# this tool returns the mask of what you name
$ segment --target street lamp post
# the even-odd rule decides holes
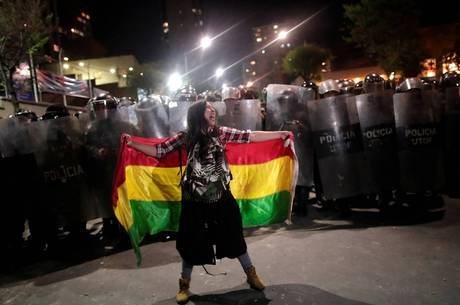
[[[62,46],[61,48],[60,46],[58,55],[59,61],[60,74],[63,78],[64,77],[62,61]],[[65,91],[64,90],[63,98],[63,102],[64,106],[67,106],[67,103]]]

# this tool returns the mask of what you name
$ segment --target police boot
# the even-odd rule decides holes
[[[190,287],[190,279],[186,279],[180,278],[179,281],[179,290],[176,295],[176,302],[179,304],[184,304],[188,302],[190,293],[189,289]]]
[[[254,266],[251,266],[249,269],[245,270],[247,277],[247,282],[250,286],[252,289],[256,290],[261,291],[265,289],[265,286],[262,281],[257,274]]]

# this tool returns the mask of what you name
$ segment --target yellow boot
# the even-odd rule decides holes
[[[190,279],[186,279],[180,278],[179,281],[179,290],[176,295],[176,302],[179,304],[184,304],[188,302],[190,293],[189,289],[190,287]]]
[[[261,291],[265,289],[265,286],[262,281],[259,277],[256,272],[255,267],[251,266],[253,267],[251,267],[245,271],[247,275],[247,282],[250,286],[252,289],[256,290]]]

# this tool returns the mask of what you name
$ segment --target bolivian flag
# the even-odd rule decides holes
[[[129,234],[139,265],[141,261],[139,246],[145,234],[154,234],[164,231],[177,231],[181,207],[180,172],[180,163],[185,171],[186,154],[183,150],[174,151],[159,159],[148,156],[122,143],[117,167],[115,175],[112,199],[116,217]],[[227,143],[226,148],[226,155],[233,178],[230,185],[231,190],[240,208],[244,227],[253,227],[279,223],[290,219],[295,185],[297,178],[297,163],[292,144],[287,147],[283,146],[282,139],[245,144]],[[132,137],[133,141],[154,145],[167,139],[151,139]]]

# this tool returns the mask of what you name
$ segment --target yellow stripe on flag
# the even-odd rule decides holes
[[[233,178],[231,182],[231,189],[233,194],[236,199],[253,199],[260,198],[283,191],[290,191],[292,184],[292,173],[294,160],[288,156],[284,156],[265,163],[249,165],[229,165]],[[128,197],[130,200],[149,201],[181,201],[181,196],[179,184],[180,180],[179,167],[160,167],[138,166],[126,166],[126,178],[125,182],[128,189]]]
[[[230,185],[232,193],[236,199],[252,199],[261,198],[282,191],[291,191],[292,185],[292,174],[294,166],[294,161],[290,156],[285,156],[263,163],[251,165],[230,165],[230,168],[233,178]]]
[[[141,166],[126,166],[126,177],[125,181],[128,191],[128,197],[130,200],[149,201],[181,201],[181,194],[179,184],[180,180],[179,167],[163,167]]]

